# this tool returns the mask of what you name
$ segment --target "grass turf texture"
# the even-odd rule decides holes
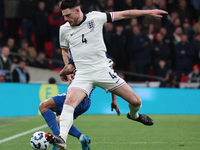
[[[82,115],[76,121],[75,119],[74,125],[84,133],[90,137],[92,141],[91,146],[91,150],[196,150],[200,149],[200,115],[149,115],[154,120],[155,124],[152,126],[146,126],[140,123],[128,120],[124,114],[119,117],[114,115]],[[27,117],[5,118],[0,118],[0,140],[29,130],[40,126],[45,124],[45,122],[41,116],[36,116],[32,117]],[[0,150],[31,150],[30,140],[33,133],[28,134],[6,142],[0,144]],[[81,150],[81,145],[77,138],[71,137],[73,136],[68,136],[67,147],[68,145],[68,150]],[[44,128],[40,131],[51,132],[48,128]],[[53,148],[51,146],[49,149]]]

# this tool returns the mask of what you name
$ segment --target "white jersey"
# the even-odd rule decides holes
[[[87,14],[86,17],[85,21],[83,21],[80,25],[76,26],[71,26],[68,22],[61,26],[60,29],[60,44],[61,48],[66,49],[70,48],[70,49],[77,71],[84,71],[90,70],[90,71],[98,68],[99,69],[103,67],[108,67],[109,63],[105,53],[107,51],[104,43],[103,36],[103,31],[102,31],[104,23],[108,22],[107,21],[107,17],[106,13],[98,12],[94,11],[92,12]]]

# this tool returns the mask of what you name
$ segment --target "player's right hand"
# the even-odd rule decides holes
[[[169,13],[163,10],[158,9],[154,9],[149,11],[149,15],[153,16],[154,17],[162,18],[162,15],[160,14],[167,14]]]
[[[114,108],[115,109],[117,113],[117,114],[119,117],[121,113],[120,112],[118,105],[116,101],[112,101],[111,106],[111,110],[112,112]]]

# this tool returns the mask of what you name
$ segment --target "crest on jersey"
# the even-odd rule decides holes
[[[93,31],[95,26],[94,20],[92,20],[88,22],[87,25],[90,30],[91,28],[91,31]]]

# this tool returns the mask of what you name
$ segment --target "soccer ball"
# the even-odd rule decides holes
[[[35,132],[32,136],[30,142],[31,145],[33,149],[38,150],[44,150],[48,149],[50,145],[48,141],[46,140],[45,136],[45,132],[41,131],[37,131],[39,132]]]

